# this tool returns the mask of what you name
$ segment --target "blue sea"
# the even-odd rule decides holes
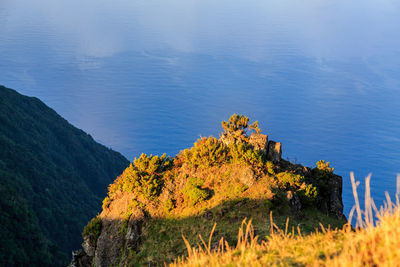
[[[217,135],[221,130],[221,120],[227,120],[233,113],[246,114],[251,121],[258,120],[263,133],[268,134],[270,139],[283,142],[283,158],[312,167],[320,159],[328,160],[344,181],[343,198],[347,215],[354,202],[348,173],[354,170],[357,180],[363,181],[365,176],[372,172],[372,193],[378,204],[384,199],[384,191],[395,194],[396,174],[400,172],[400,2],[395,0],[307,0],[301,1],[245,0],[112,0],[0,0],[0,83],[21,93],[39,98],[76,126],[91,134],[97,141],[120,152],[131,160],[143,153],[176,155],[181,150],[190,146],[201,136]]]

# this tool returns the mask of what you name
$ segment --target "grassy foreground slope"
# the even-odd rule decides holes
[[[238,242],[237,230],[243,219],[251,217],[256,235],[264,237],[269,234],[269,215],[272,210],[277,225],[284,226],[287,217],[291,217],[290,226],[298,227],[305,232],[310,232],[321,223],[341,228],[346,221],[342,213],[341,192],[341,177],[335,175],[327,162],[321,161],[312,169],[280,159],[280,144],[267,140],[267,135],[261,135],[257,123],[248,124],[248,117],[233,115],[228,122],[223,122],[224,131],[219,139],[212,137],[199,138],[191,148],[181,151],[176,157],[140,155],[109,187],[108,195],[103,202],[103,211],[86,226],[83,232],[85,252],[79,252],[73,261],[74,266],[126,266],[161,265],[172,262],[175,258],[186,254],[186,248],[181,235],[184,235],[190,245],[202,244],[199,234],[208,236],[215,222],[214,241],[209,245],[214,248],[218,246],[218,240],[222,237],[231,247]]]
[[[365,203],[365,212],[360,209],[357,195],[355,190],[356,205],[355,209],[357,216],[356,230],[352,229],[349,224],[340,230],[327,229],[321,226],[318,231],[309,235],[302,235],[298,229],[285,228],[281,229],[274,225],[272,233],[266,241],[260,242],[254,234],[254,230],[251,223],[244,222],[239,232],[241,238],[235,246],[230,246],[221,239],[220,246],[216,249],[212,249],[209,245],[205,244],[194,248],[187,243],[188,257],[179,259],[169,266],[296,266],[400,266],[400,214],[399,191],[396,197],[396,202],[392,204],[390,197],[381,209],[377,210],[369,194],[369,178],[367,178],[367,195]],[[357,188],[353,180],[353,189]],[[400,185],[400,175],[397,183]]]
[[[95,142],[91,136],[73,126],[37,98],[24,96],[13,90],[0,86],[0,266],[64,266],[68,263],[71,251],[81,244],[81,230],[89,218],[98,212],[108,184],[128,165],[128,161],[120,154]]]

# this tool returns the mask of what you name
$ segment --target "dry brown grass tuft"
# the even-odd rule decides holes
[[[244,220],[239,231],[237,246],[230,246],[221,238],[218,247],[212,249],[212,231],[207,243],[203,241],[198,247],[193,247],[184,239],[187,247],[188,257],[177,259],[171,266],[400,266],[400,205],[399,201],[400,189],[400,174],[397,178],[397,190],[395,202],[392,202],[387,192],[384,206],[378,209],[370,195],[370,176],[366,177],[365,204],[365,209],[361,210],[357,190],[359,183],[355,181],[353,173],[351,173],[351,178],[355,203],[349,217],[351,223],[355,212],[356,221],[354,230],[349,223],[340,230],[325,229],[321,224],[320,229],[310,235],[304,236],[299,229],[288,229],[289,221],[287,221],[285,229],[278,228],[273,222],[271,213],[271,235],[267,237],[267,241],[258,242],[258,237],[254,235],[253,227],[251,221]]]

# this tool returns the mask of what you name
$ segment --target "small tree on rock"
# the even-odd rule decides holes
[[[247,130],[249,129],[253,130],[257,133],[261,133],[258,123],[256,120],[253,124],[249,125],[249,118],[243,115],[241,115],[233,114],[229,119],[229,121],[222,121],[222,126],[224,130],[223,134],[228,136],[232,136],[236,139],[246,139],[247,135]]]

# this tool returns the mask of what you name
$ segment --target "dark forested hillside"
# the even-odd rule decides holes
[[[60,266],[68,264],[71,251],[79,246],[81,241],[81,230],[88,220],[99,211],[108,186],[128,165],[128,160],[118,153],[94,141],[91,136],[73,126],[38,99],[24,96],[13,90],[0,86],[0,266],[46,266],[51,265]]]

